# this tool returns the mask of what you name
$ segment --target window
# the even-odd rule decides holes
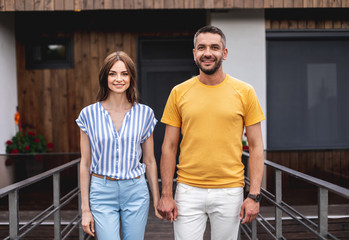
[[[26,45],[26,65],[27,69],[46,69],[69,68],[73,68],[73,40],[70,38],[42,38],[38,40],[34,41]]]
[[[349,129],[347,125],[349,119],[349,32],[343,32],[267,32],[267,112],[268,118],[267,127],[268,131],[267,140],[269,150],[327,149],[349,148]]]

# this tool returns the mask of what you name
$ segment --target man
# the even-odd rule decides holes
[[[194,37],[194,46],[193,53],[195,62],[200,70],[200,74],[176,86],[172,90],[166,105],[161,121],[166,124],[160,168],[162,181],[162,192],[158,210],[162,216],[174,222],[175,240],[202,240],[208,217],[210,220],[212,240],[220,240],[237,239],[239,223],[247,223],[255,219],[259,211],[260,192],[264,161],[263,146],[260,122],[265,119],[254,90],[251,86],[224,73],[222,63],[227,57],[226,41],[223,32],[215,26],[205,26],[197,31]],[[242,149],[242,136],[245,125],[249,144],[250,158],[249,162],[250,172],[250,188],[249,197],[243,201],[244,173],[244,167],[241,161]],[[176,153],[181,132],[182,138],[179,157],[177,187],[174,201],[172,194],[172,186],[176,163]]]

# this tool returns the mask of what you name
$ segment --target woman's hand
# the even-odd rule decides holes
[[[90,211],[87,211],[82,213],[82,225],[84,232],[94,237],[95,234],[94,221],[93,217]]]

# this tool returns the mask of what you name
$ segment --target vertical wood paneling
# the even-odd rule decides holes
[[[60,86],[60,81],[57,77],[56,70],[54,69],[55,70],[50,70],[47,77],[50,83],[49,83],[52,89],[51,95],[51,99],[52,109],[54,109],[54,112],[52,112],[52,117],[53,115],[52,122],[53,126],[52,133],[55,144],[54,144],[56,152],[57,151],[62,151],[62,143],[61,134],[64,130],[60,125],[62,116],[61,115],[56,113],[60,113],[60,107],[61,103],[59,97],[59,92],[61,91]]]
[[[264,8],[273,8],[273,0],[264,0]]]
[[[303,0],[294,0],[293,3],[294,8],[302,8],[303,6]],[[288,0],[288,2],[292,2],[289,0]]]
[[[74,4],[74,8],[75,10],[79,10],[83,9],[83,0],[74,0]],[[72,1],[73,1],[73,0],[70,0]]]
[[[90,33],[90,58],[89,65],[90,73],[89,71],[90,81],[90,89],[91,101],[94,101],[97,95],[99,87],[99,83],[98,78],[101,61],[100,63],[99,58],[99,47],[98,49],[99,41],[98,34],[95,30]]]
[[[165,0],[153,0],[154,2],[154,8],[156,9],[160,9],[164,7],[164,2],[163,1]]]
[[[313,0],[313,7],[318,8],[324,7],[323,6],[323,0]]]
[[[313,0],[303,0],[303,7],[306,8],[312,8],[313,6]]]
[[[52,10],[50,11],[54,10],[54,0],[44,0],[44,10]]]
[[[34,0],[34,10],[44,10],[44,1],[42,0]]]
[[[243,8],[244,6],[244,1],[242,0],[234,0],[233,3],[233,8]]]
[[[284,0],[283,7],[286,8],[293,8],[294,6],[295,1],[292,1]]]
[[[75,5],[75,2],[72,0],[64,0],[64,6],[65,10],[74,10],[75,8],[74,9]]]
[[[276,8],[283,8],[284,4],[283,5],[283,0],[274,0],[274,2],[273,7]]]
[[[54,1],[54,10],[58,11],[63,10],[65,10],[64,5],[64,1]]]
[[[165,0],[164,3],[164,8],[167,9],[173,9],[175,5],[175,0]]]
[[[15,10],[18,11],[18,10],[21,11],[26,10],[25,7],[25,0],[15,0]]]
[[[185,7],[185,0],[175,0],[174,3],[174,8],[177,9],[184,9]]]
[[[82,9],[93,10],[91,9],[97,8],[95,9],[100,9],[100,8],[97,4],[96,5],[94,0],[85,0],[83,1],[83,5]]]
[[[212,5],[213,3],[213,7],[219,9],[224,8],[225,1],[221,0],[213,0]],[[195,8],[202,8],[205,6],[201,3],[202,2],[198,0],[196,1],[195,2]]]
[[[6,11],[14,11],[15,9],[15,5],[14,0],[5,0],[5,7]]]
[[[194,8],[194,2],[190,0],[184,0],[184,8],[188,9],[189,8]],[[153,0],[155,1],[157,0]]]
[[[104,3],[104,9],[114,9],[114,1],[110,0],[105,0]]]
[[[258,8],[263,8],[264,4],[264,1],[262,0],[254,0],[254,7],[260,9]]]
[[[0,11],[23,11],[68,10],[81,10],[104,9],[187,9],[192,8],[201,9],[211,9],[252,8],[332,8],[345,8],[349,7],[349,0],[0,0]]]
[[[67,103],[68,104],[67,113],[70,118],[72,118],[68,125],[69,136],[68,141],[69,139],[69,151],[72,152],[78,152],[80,149],[80,132],[75,122],[75,120],[78,116],[80,112],[81,108],[77,108],[76,98],[75,81],[71,81],[71,79],[74,79],[74,71],[70,69],[68,69],[66,75],[68,83],[67,86],[67,92],[68,96]]]
[[[92,8],[95,9],[104,9],[104,0],[93,0],[92,3]]]
[[[246,8],[254,8],[254,0],[245,0],[244,3],[243,7]]]
[[[154,5],[153,0],[144,0],[144,8],[147,9],[152,9]],[[175,1],[175,3],[184,1],[182,0],[178,1]],[[178,9],[178,6],[177,7]]]
[[[349,150],[318,150],[316,151],[287,151],[267,152],[267,159],[271,161],[287,167],[296,170],[314,177],[322,179],[341,186],[347,187],[349,184],[348,170],[349,158]],[[301,181],[292,177],[283,178],[283,187],[287,189],[297,188],[302,189],[307,188],[304,183],[304,181]],[[273,187],[273,175],[268,174],[268,188]]]
[[[125,0],[124,3],[124,9],[134,9],[135,4],[134,1],[135,0]]]
[[[52,89],[50,74],[50,70],[46,69],[44,70],[43,71],[43,81],[42,79],[43,85],[43,96],[44,100],[42,105],[43,119],[42,124],[43,122],[43,130],[44,131],[40,132],[45,134],[45,139],[49,142],[53,142],[54,138],[53,137],[53,121],[52,114],[53,116],[52,101],[52,90],[56,91],[56,89]],[[58,151],[57,146],[54,145],[54,151]]]

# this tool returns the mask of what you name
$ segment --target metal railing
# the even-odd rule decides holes
[[[53,215],[54,223],[54,240],[66,239],[73,230],[78,228],[79,236],[80,240],[84,239],[85,235],[80,225],[81,220],[79,178],[79,170],[77,171],[77,186],[61,198],[60,193],[60,178],[61,172],[69,168],[75,167],[79,168],[80,159],[76,159],[60,166],[6,187],[0,189],[0,199],[8,195],[9,225],[9,236],[4,239],[21,239],[40,225],[48,218]],[[260,214],[257,219],[250,224],[240,226],[240,236],[243,232],[249,239],[254,240],[258,239],[258,226],[265,232],[274,239],[287,239],[283,236],[282,219],[283,213],[288,215],[292,219],[297,222],[319,239],[339,239],[328,232],[328,193],[329,191],[346,199],[349,199],[349,189],[344,188],[310,176],[275,163],[265,160],[265,165],[275,169],[275,195],[263,189],[261,193],[265,199],[275,207],[274,225],[268,220]],[[318,189],[318,223],[316,223],[286,203],[282,199],[282,174],[287,174],[317,187]],[[53,204],[22,226],[19,226],[19,190],[43,180],[52,177],[53,181]],[[62,231],[61,216],[61,209],[76,197],[78,198],[77,214],[72,221],[67,224]],[[246,177],[246,185],[249,186],[249,179]],[[248,153],[243,153],[244,157],[249,157]]]
[[[84,239],[84,234],[82,228],[80,227],[81,217],[80,203],[79,172],[80,159],[77,159],[37,175],[5,187],[0,190],[0,199],[4,197],[8,196],[9,224],[9,235],[4,239],[20,239],[26,236],[30,232],[39,226],[47,219],[53,215],[54,229],[54,239],[57,240],[66,239],[74,229],[78,228],[80,240]],[[52,177],[53,183],[53,204],[27,222],[22,226],[19,226],[19,190],[34,184],[50,177]],[[77,186],[72,190],[63,196],[61,198],[61,185],[60,176],[62,171],[73,167],[77,167]],[[77,206],[78,213],[62,230],[61,217],[61,209],[77,197],[78,199],[79,206]]]
[[[260,214],[258,216],[250,225],[241,225],[240,230],[240,235],[242,231],[249,239],[254,240],[258,239],[257,227],[258,225],[274,239],[287,239],[283,236],[282,219],[283,213],[287,215],[306,229],[319,239],[325,240],[330,239],[338,240],[339,239],[328,231],[328,193],[331,192],[346,199],[349,199],[349,189],[345,188],[339,186],[311,176],[302,173],[267,160],[265,160],[264,163],[275,170],[275,195],[262,188],[261,193],[264,199],[265,199],[275,207],[275,212],[274,225]],[[287,174],[317,187],[318,191],[318,223],[316,223],[292,207],[282,200],[282,174]],[[248,158],[249,154],[244,151],[243,156]],[[246,185],[249,185],[249,179],[245,178]]]

